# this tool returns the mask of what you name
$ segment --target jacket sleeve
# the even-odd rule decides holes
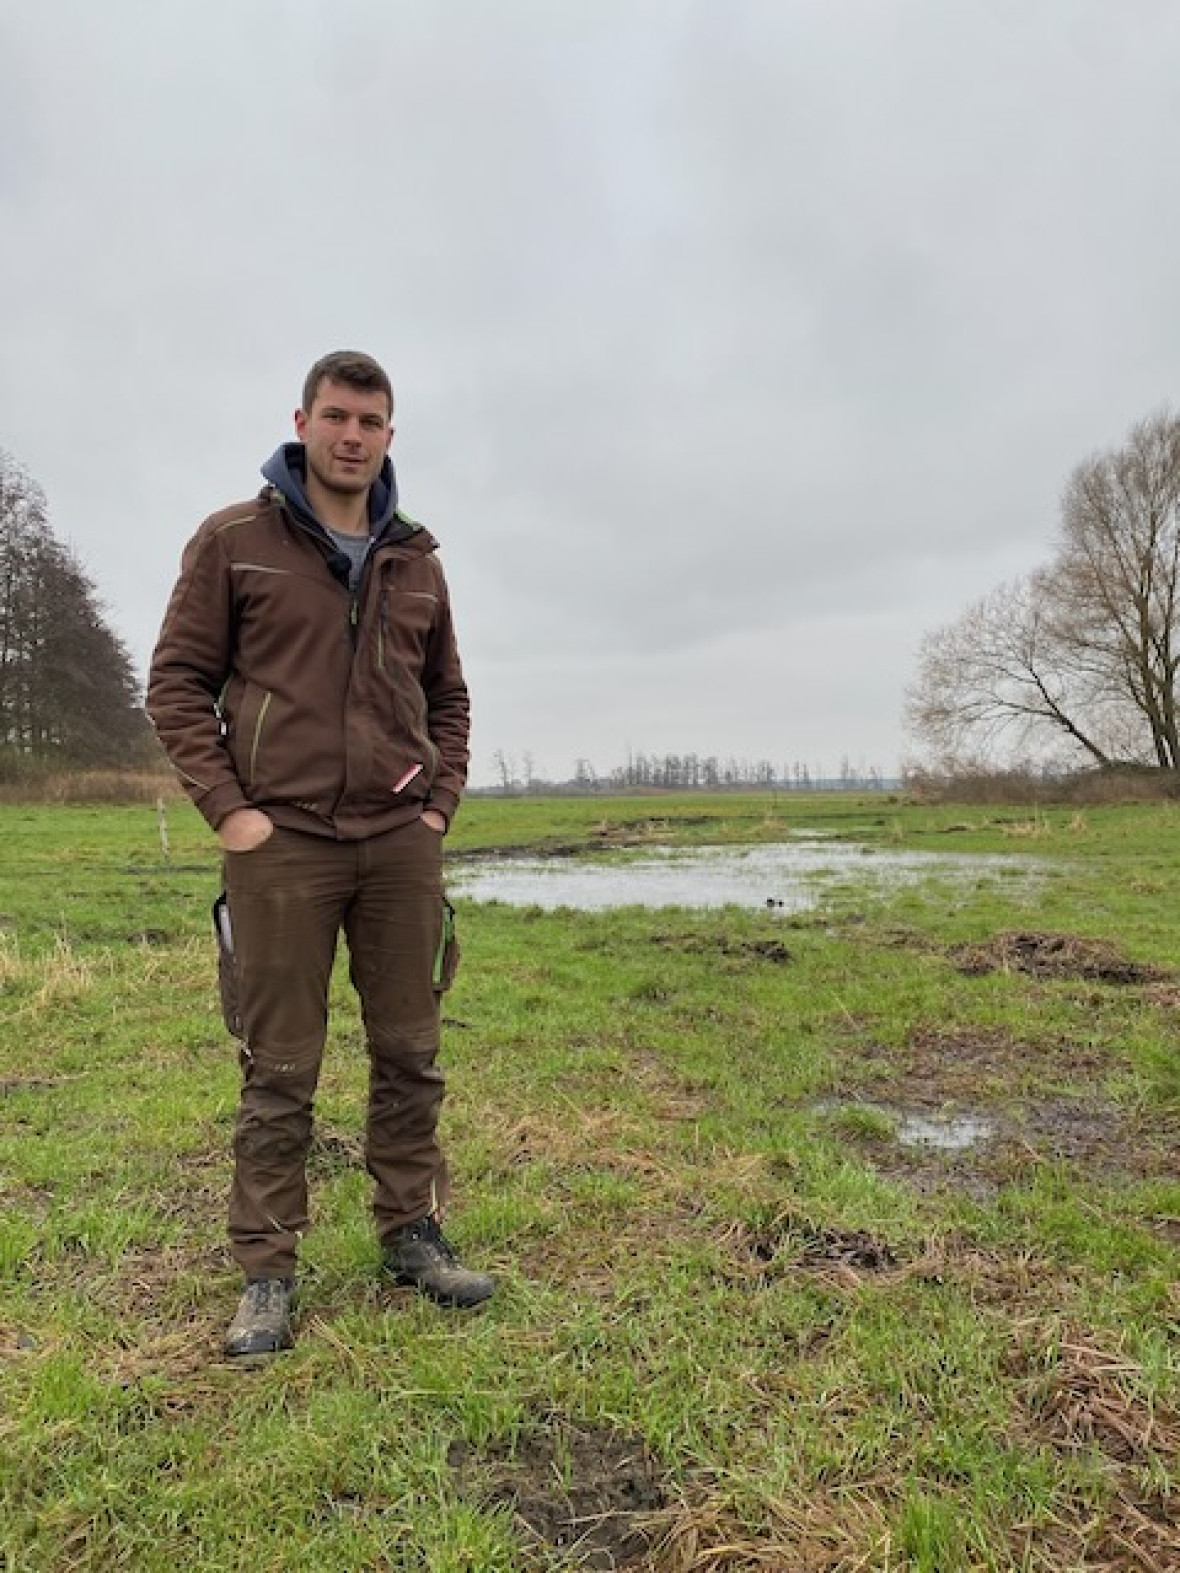
[[[438,751],[438,767],[425,805],[441,812],[449,823],[455,814],[467,776],[470,723],[469,693],[464,679],[452,619],[449,594],[441,568],[437,564],[440,584],[437,619],[431,637],[422,683],[427,702],[427,722],[430,736]]]
[[[167,608],[149,671],[146,708],[165,752],[196,806],[214,829],[235,809],[251,806],[233,769],[216,703],[230,671],[234,612],[229,567],[215,531],[205,527],[190,541],[182,557],[181,570]]]

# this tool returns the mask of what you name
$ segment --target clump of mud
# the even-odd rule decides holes
[[[708,953],[738,956],[780,964],[788,963],[792,958],[788,947],[779,940],[771,937],[737,938],[721,933],[697,934],[673,934],[658,932],[651,936],[651,943],[656,946],[686,953]]]
[[[898,1258],[888,1244],[863,1231],[824,1228],[786,1216],[765,1227],[754,1227],[744,1223],[729,1226],[721,1240],[737,1257],[749,1260],[763,1277],[770,1266],[789,1266],[823,1274],[835,1270],[838,1276],[872,1274],[890,1271],[898,1266]]]
[[[999,934],[984,942],[954,947],[951,952],[959,971],[968,976],[999,972],[1017,972],[1034,976],[1064,979],[1081,979],[1124,985],[1157,982],[1171,975],[1164,969],[1127,960],[1107,941],[1054,932],[1013,932]]]
[[[574,1567],[598,1570],[622,1569],[646,1556],[652,1549],[656,1524],[669,1496],[642,1441],[601,1427],[573,1425],[563,1420],[552,1420],[541,1431],[522,1437],[514,1447],[503,1445],[478,1450],[461,1441],[451,1445],[447,1460],[459,1477],[461,1487],[494,1505],[507,1504],[538,1550],[556,1551]]]
[[[464,853],[464,860],[472,863],[519,859],[551,858],[558,859],[582,857],[597,852],[643,848],[666,843],[672,830],[712,823],[710,815],[677,815],[674,820],[647,817],[614,821],[604,819],[588,829],[586,837],[574,840],[551,840],[521,845],[497,846],[473,849]]]
[[[897,1258],[888,1245],[863,1231],[837,1231],[812,1229],[805,1231],[799,1261],[804,1267],[823,1268],[835,1266],[852,1268],[857,1271],[874,1273],[889,1270],[897,1265]]]

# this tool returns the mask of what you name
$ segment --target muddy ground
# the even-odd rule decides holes
[[[452,1444],[448,1460],[465,1495],[473,1495],[489,1505],[506,1505],[539,1565],[553,1565],[548,1554],[557,1553],[582,1570],[608,1570],[636,1565],[652,1551],[669,1499],[669,1489],[640,1439],[622,1435],[606,1427],[574,1424],[559,1415],[547,1415],[513,1446],[499,1445],[477,1450],[464,1443]]]
[[[841,1107],[877,1111],[898,1126],[893,1135],[869,1129],[856,1136],[845,1122],[841,1134],[858,1139],[866,1158],[880,1169],[922,1188],[947,1184],[981,1197],[1029,1176],[1039,1166],[1060,1161],[1108,1179],[1123,1176],[1129,1181],[1180,1177],[1180,1121],[1174,1115],[1116,1104],[1101,1091],[1114,1069],[1109,1053],[1061,1036],[1019,1037],[1003,1028],[979,1026],[950,1030],[918,1023],[902,1046],[857,1042],[849,1071],[822,1110],[838,1119]],[[1180,989],[1168,970],[1128,960],[1111,943],[1060,933],[1002,933],[985,942],[950,948],[945,954],[964,975],[1004,972],[1095,987],[1094,1007],[1102,1005],[1103,989],[1134,989],[1146,1005],[1173,1011],[1180,1005]],[[895,1139],[908,1117],[916,1113],[934,1127],[978,1124],[986,1134],[957,1151],[939,1142],[934,1128],[928,1141]],[[1160,1219],[1159,1228],[1170,1236],[1179,1227],[1177,1219]]]
[[[1019,973],[1039,977],[1073,980],[1087,980],[1124,985],[1160,982],[1171,977],[1166,969],[1134,962],[1122,956],[1114,945],[1107,941],[1054,932],[1010,932],[999,934],[982,943],[952,947],[949,953],[965,975],[976,975],[994,972]]]

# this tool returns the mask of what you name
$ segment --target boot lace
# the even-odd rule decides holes
[[[443,1234],[436,1218],[428,1215],[412,1227],[413,1237],[436,1250],[447,1265],[457,1265],[457,1259],[453,1249]]]
[[[290,1296],[290,1286],[286,1280],[276,1279],[251,1280],[247,1285],[245,1293],[251,1311],[258,1314],[265,1314],[271,1311],[282,1311]]]

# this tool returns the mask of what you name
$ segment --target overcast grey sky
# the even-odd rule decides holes
[[[603,773],[633,750],[730,754],[835,770],[843,756],[891,772],[908,753],[901,711],[921,635],[1048,554],[1070,467],[1176,397],[1180,353],[1180,6],[1173,0],[234,0],[0,0],[0,441],[46,488],[54,530],[76,548],[139,665],[145,666],[184,542],[207,513],[257,490],[259,463],[286,437],[306,366],[330,348],[365,347],[390,367],[398,399],[395,453],[403,502],[442,542],[474,704],[473,780],[489,782],[496,749],[564,777],[584,755]]]

